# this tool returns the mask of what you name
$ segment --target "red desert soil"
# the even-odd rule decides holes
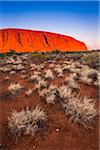
[[[0,95],[1,96],[0,105],[1,117],[0,115],[1,134],[1,141],[4,145],[7,150],[54,150],[97,150],[99,149],[98,144],[99,143],[98,130],[99,130],[98,115],[95,119],[94,126],[93,124],[93,129],[86,129],[82,126],[68,121],[68,117],[66,117],[64,113],[59,106],[59,103],[55,105],[48,105],[39,97],[37,93],[35,93],[30,97],[26,97],[25,95],[25,91],[21,91],[18,95],[10,97],[6,97],[2,96],[2,93],[6,93],[9,83],[5,82],[2,82],[5,76],[2,75],[2,72],[0,75],[1,80]],[[20,110],[26,106],[26,105],[31,106],[29,107],[34,108],[34,106],[38,105],[42,107],[47,111],[48,117],[45,130],[42,135],[41,133],[37,133],[36,137],[28,136],[24,136],[17,141],[16,143],[8,137],[7,120],[8,115],[10,115],[12,107],[13,108],[17,109],[15,110]],[[98,92],[98,88],[92,87],[90,87],[86,85],[80,84],[81,88],[80,91],[83,95],[87,95],[95,99],[97,108],[99,104],[98,99],[99,97]],[[27,89],[33,87],[33,83],[29,83],[26,79],[21,79],[19,75],[19,74],[15,75],[11,75],[11,79],[10,77],[11,82],[16,80],[17,81]],[[60,79],[52,81],[56,84],[60,84]],[[57,133],[56,129],[60,129]]]
[[[40,31],[36,31],[20,29],[1,29],[0,32],[0,52],[6,52],[10,50],[11,49],[16,50],[16,52],[24,52],[41,51],[50,51],[54,50],[69,51],[86,51],[87,49],[85,43],[79,41],[71,37],[63,35],[47,32]]]

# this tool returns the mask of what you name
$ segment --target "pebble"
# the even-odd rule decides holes
[[[33,146],[33,150],[34,149],[37,147]]]
[[[60,129],[56,128],[56,132],[59,132],[59,130]]]

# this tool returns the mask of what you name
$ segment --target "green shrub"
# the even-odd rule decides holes
[[[0,53],[0,58],[4,58],[5,57],[5,53]]]
[[[11,49],[6,53],[8,57],[9,56],[10,56],[16,53],[16,51]]]
[[[61,52],[60,50],[55,50],[51,51],[51,53],[57,54]]]
[[[35,53],[30,56],[32,61],[35,61],[33,62],[37,63],[43,62],[48,59],[48,56],[44,54],[36,53]]]

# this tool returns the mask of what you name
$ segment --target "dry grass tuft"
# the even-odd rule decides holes
[[[78,123],[83,125],[85,127],[91,128],[91,126],[93,122],[94,118],[97,114],[97,112],[95,108],[95,106],[93,100],[86,97],[82,98],[72,97],[73,98],[69,99],[69,101],[67,100],[66,102],[66,99],[64,104],[63,102],[63,107],[67,116],[68,115],[70,116],[70,120],[73,120],[74,122],[78,122]]]
[[[46,115],[43,109],[42,109],[37,106],[35,109],[31,110],[27,107],[26,109],[23,109],[19,112],[15,110],[14,109],[11,113],[11,116],[8,117],[8,125],[10,132],[10,134],[14,137],[12,138],[17,139],[19,138],[23,135],[32,134],[30,135],[34,136],[35,132],[39,130],[38,129],[42,126],[39,125],[44,122],[43,121],[46,119]]]
[[[8,86],[9,91],[13,94],[15,94],[20,91],[23,87],[18,83],[13,84],[15,83],[11,83],[9,87]]]

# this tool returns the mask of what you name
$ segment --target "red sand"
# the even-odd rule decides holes
[[[10,97],[11,98],[4,97],[3,99],[2,94],[7,92],[7,86],[10,84],[2,82],[4,78],[7,74],[3,75],[4,74],[0,73],[0,79],[1,84],[0,91],[0,96],[1,98],[0,103],[1,117],[0,115],[1,135],[1,143],[3,143],[5,148],[7,148],[7,150],[54,150],[98,150],[99,148],[99,139],[98,135],[99,127],[99,123],[98,115],[95,119],[94,126],[93,124],[94,129],[86,129],[82,126],[68,121],[68,117],[66,117],[59,106],[59,103],[55,105],[46,105],[46,103],[39,97],[37,93],[35,93],[30,97],[26,97],[25,95],[25,91],[23,91],[16,96]],[[8,136],[7,119],[8,115],[10,115],[12,107],[13,108],[17,109],[15,110],[20,110],[26,106],[26,105],[30,106],[32,108],[37,105],[38,105],[46,109],[48,116],[46,124],[46,128],[44,132],[43,133],[43,137],[40,132],[34,138],[31,136],[24,136],[21,138],[15,143]],[[83,95],[87,95],[90,97],[94,98],[96,101],[96,106],[98,110],[99,103],[98,98],[99,100],[98,89],[98,88],[82,84],[80,85],[81,87],[80,91]],[[21,79],[19,74],[15,75],[11,75],[10,80],[12,81],[10,82],[18,81],[22,85],[28,89],[32,87],[33,87],[33,83],[29,83],[26,79]],[[59,85],[61,79],[57,79],[52,82]],[[59,132],[56,131],[57,127],[59,130]]]

